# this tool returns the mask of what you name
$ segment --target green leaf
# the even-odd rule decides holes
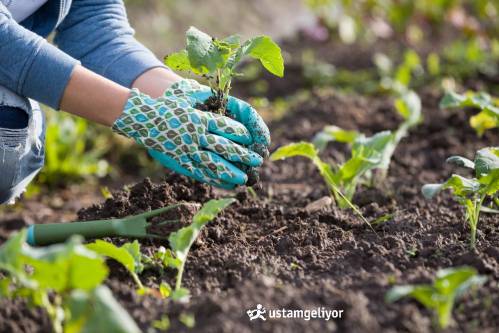
[[[161,282],[159,290],[162,297],[165,298],[169,297],[172,293],[172,289],[170,285],[169,284],[165,282]]]
[[[180,259],[174,257],[170,249],[167,249],[163,258],[163,265],[169,267],[173,268],[177,268],[177,269],[181,266],[182,262]]]
[[[26,240],[27,231],[24,229],[21,231],[16,233],[9,238],[0,248],[0,270],[4,270],[15,276],[25,276],[24,266],[21,254],[22,254],[22,250]]]
[[[66,306],[69,310],[71,314],[69,320],[65,323],[64,332],[69,333],[87,333],[102,332],[125,333],[137,333],[141,332],[136,323],[114,298],[110,290],[106,286],[101,286],[88,293],[77,291],[72,292]]]
[[[426,184],[422,186],[422,193],[426,199],[431,199],[436,195],[444,188],[444,184]]]
[[[182,51],[175,53],[173,53],[165,57],[164,62],[167,66],[174,70],[181,71],[191,71],[192,69],[189,59],[188,54],[186,50],[182,50]]]
[[[269,157],[273,161],[280,160],[296,156],[302,156],[307,157],[313,160],[318,157],[316,149],[313,144],[307,142],[303,142],[289,144],[285,146],[279,148]]]
[[[193,221],[190,225],[170,234],[169,239],[170,246],[174,252],[176,258],[180,260],[183,264],[186,261],[188,252],[192,244],[198,236],[203,226],[215,218],[217,214],[235,201],[232,197],[227,199],[211,200],[204,204],[198,212],[193,216]]]
[[[412,72],[419,68],[421,63],[420,59],[417,53],[413,50],[407,50],[404,55],[404,61],[398,68],[395,76],[395,80],[403,86],[405,87],[409,87]]]
[[[489,147],[478,150],[475,157],[475,171],[477,178],[478,178],[491,172],[492,170],[499,169],[499,147]]]
[[[231,51],[227,44],[215,43],[215,40],[210,36],[194,27],[190,27],[186,34],[187,38],[186,46],[189,62],[193,70],[198,74],[214,73],[219,68],[224,67]]]
[[[180,301],[183,302],[188,300],[190,296],[190,293],[188,289],[182,287],[177,289],[176,289],[172,292],[171,296],[172,300],[176,301]]]
[[[242,55],[248,55],[254,58],[259,60],[266,69],[271,73],[279,77],[283,77],[284,73],[284,61],[282,56],[280,47],[268,36],[260,36],[251,39],[245,42],[241,48]]]
[[[143,271],[144,267],[142,263],[142,254],[140,250],[140,243],[136,240],[135,240],[131,243],[127,243],[123,244],[122,248],[126,249],[130,254],[133,257],[135,270],[133,270],[137,273],[141,273]]]
[[[240,36],[238,35],[232,35],[223,39],[223,43],[224,42],[228,44],[230,48],[235,49],[239,47],[240,47],[241,42],[240,40]]]
[[[406,122],[408,127],[412,127],[420,122],[422,115],[421,111],[422,107],[421,101],[418,95],[414,91],[410,90],[405,93],[399,98],[395,102],[395,106],[398,113],[403,117]]]
[[[439,106],[442,109],[452,108],[459,107],[463,104],[463,102],[467,100],[468,99],[464,96],[452,91],[447,91],[444,96],[441,100]]]
[[[499,127],[499,117],[493,116],[491,116],[487,111],[483,111],[471,117],[470,118],[469,123],[470,121],[470,126],[476,131],[479,136],[482,136],[487,130]]]
[[[459,197],[465,197],[472,194],[477,192],[480,188],[480,183],[475,179],[471,179],[463,177],[459,175],[453,174],[444,184],[444,189],[452,189],[455,195]]]
[[[334,125],[330,125],[325,127],[321,132],[317,133],[313,140],[313,145],[320,151],[326,148],[328,142],[334,141],[351,144],[359,137],[360,133],[356,131],[350,130],[345,130]]]
[[[466,158],[459,156],[450,156],[446,161],[446,163],[452,164],[457,166],[471,169],[475,169],[475,163],[472,161]]]
[[[33,248],[26,245],[23,251],[24,263],[32,267],[33,272],[31,278],[38,282],[39,288],[44,289],[52,289],[57,292],[61,292],[75,289],[90,290],[101,284],[108,274],[108,269],[103,258],[94,252],[91,251],[81,244],[81,237],[73,237],[64,244],[51,245],[43,248]]]
[[[421,284],[423,285],[409,285],[393,287],[385,296],[386,302],[393,302],[405,297],[412,297],[427,308],[433,310],[438,319],[439,326],[443,328],[447,327],[450,321],[452,309],[455,299],[464,293],[468,289],[473,286],[482,285],[485,281],[485,277],[478,276],[475,269],[468,267],[443,269],[438,271],[433,285]]]
[[[469,267],[460,267],[456,268],[441,269],[437,273],[437,277],[434,283],[435,288],[439,294],[453,297],[457,297],[461,295],[472,286],[483,284],[487,278],[478,275],[476,269]]]
[[[87,244],[86,247],[91,250],[101,255],[115,260],[125,267],[128,271],[132,272],[136,272],[135,267],[135,260],[131,253],[124,247],[118,247],[115,245],[106,241],[101,240],[97,240],[93,243]]]
[[[183,313],[181,313],[179,317],[179,321],[183,323],[187,328],[192,329],[195,325],[195,318],[193,314]]]
[[[499,169],[495,169],[485,176],[480,178],[479,181],[483,188],[480,191],[480,193],[491,196],[498,192],[499,190]]]
[[[499,127],[499,107],[496,106],[494,100],[489,94],[482,92],[475,93],[470,91],[463,95],[453,92],[447,92],[444,96],[440,103],[441,108],[472,107],[479,108],[481,112],[470,118],[470,124],[476,131],[480,137],[486,130]]]
[[[352,146],[352,164],[357,166],[356,168],[352,168],[348,173],[355,174],[360,177],[369,170],[377,168],[382,169],[388,169],[391,157],[395,148],[394,142],[395,136],[389,131],[382,131],[370,137],[359,136]],[[341,167],[342,173],[347,174],[347,170],[352,167],[348,167],[349,161],[348,161]],[[352,177],[347,177],[345,178],[349,179]]]

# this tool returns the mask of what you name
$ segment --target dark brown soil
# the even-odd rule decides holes
[[[113,263],[108,285],[144,331],[149,333],[153,321],[169,316],[172,332],[433,332],[431,313],[413,301],[405,300],[392,305],[384,303],[384,294],[395,284],[431,282],[437,269],[465,265],[473,266],[488,279],[483,287],[468,294],[457,303],[453,313],[456,321],[446,332],[497,332],[499,327],[499,217],[483,214],[480,221],[476,251],[470,250],[468,244],[469,233],[462,210],[447,193],[431,201],[424,200],[419,190],[424,183],[442,181],[455,170],[445,164],[445,159],[453,154],[472,158],[477,149],[498,144],[498,130],[490,131],[479,139],[467,123],[471,112],[438,110],[438,102],[441,97],[437,89],[426,87],[421,91],[425,120],[396,150],[387,179],[373,188],[360,188],[354,200],[369,221],[390,214],[390,219],[371,230],[350,211],[340,210],[326,199],[329,194],[318,172],[308,160],[297,158],[282,162],[266,162],[261,170],[261,186],[255,197],[243,187],[235,193],[219,191],[177,175],[168,175],[158,184],[147,179],[113,194],[113,198],[79,211],[78,219],[87,220],[128,216],[180,202],[203,203],[212,198],[235,196],[237,201],[206,227],[191,249],[182,284],[192,292],[192,300],[186,304],[136,294],[134,284],[125,269]],[[330,124],[371,134],[383,130],[396,128],[400,121],[389,98],[339,94],[331,89],[311,90],[309,98],[289,111],[281,120],[270,124],[274,148],[292,142],[311,139],[325,125]],[[39,310],[29,310],[24,302],[0,300],[0,332],[48,332],[50,327],[46,314]],[[308,43],[304,45],[315,47],[322,58],[340,67],[355,69],[370,68],[373,51],[393,49],[393,45],[379,45],[374,48],[338,47]],[[315,309],[319,307],[344,311],[344,317],[332,320],[273,319],[249,321],[246,311],[254,308],[260,303],[268,309]],[[270,88],[265,95],[271,98],[290,94],[299,89],[310,88],[303,79],[303,69],[294,62],[286,67],[286,79],[277,81],[266,76]],[[27,214],[0,218],[0,244],[12,232],[34,222]],[[174,284],[175,272],[168,270],[162,276],[157,270],[149,269],[141,277],[145,285],[155,288],[163,281]],[[343,161],[348,153],[344,145],[331,144],[323,154],[324,160]],[[185,224],[158,226],[153,223],[177,217],[169,214],[152,221],[151,232],[167,233]],[[167,241],[141,240],[142,250],[150,255],[159,245],[168,246]],[[285,48],[296,58],[301,56],[302,42],[291,41]],[[178,319],[186,314],[195,316],[196,325],[191,331]],[[251,96],[250,83],[238,85],[238,94]],[[181,215],[192,216],[190,209]],[[34,219],[38,223],[48,218]],[[299,45],[296,52],[291,45]]]
[[[114,265],[108,283],[119,300],[145,331],[153,321],[167,315],[175,332],[432,332],[431,314],[415,302],[406,300],[393,304],[384,303],[384,294],[394,284],[430,282],[437,269],[465,265],[473,266],[489,279],[482,288],[465,296],[454,309],[455,324],[447,332],[495,332],[499,326],[499,220],[496,216],[483,214],[479,226],[477,251],[470,250],[468,244],[469,233],[461,209],[447,193],[432,201],[425,201],[420,194],[421,184],[444,180],[453,170],[444,164],[446,157],[457,154],[472,157],[477,149],[497,143],[497,131],[491,131],[479,139],[469,127],[466,112],[440,111],[437,107],[439,96],[429,89],[422,93],[425,121],[398,147],[387,179],[375,188],[361,188],[354,199],[369,220],[393,213],[392,219],[371,230],[351,212],[340,210],[323,199],[328,194],[322,180],[310,162],[300,158],[278,163],[266,162],[262,170],[262,188],[256,199],[242,188],[236,194],[218,192],[180,176],[168,175],[162,183],[154,184],[147,180],[115,194],[114,198],[79,212],[79,219],[119,217],[150,210],[181,201],[202,203],[214,197],[235,196],[239,200],[205,228],[191,250],[182,282],[194,295],[188,304],[175,303],[150,296],[136,296],[133,282],[122,267]],[[305,102],[291,110],[282,120],[271,125],[275,147],[297,140],[308,140],[327,123],[360,130],[368,134],[396,127],[399,121],[389,99],[341,95],[329,90],[318,90]],[[8,302],[0,301],[0,332],[46,332],[47,318],[39,311],[27,311],[23,302]],[[255,308],[258,303],[268,308],[311,309],[322,307],[345,311],[342,319],[326,320],[273,319],[249,321],[246,311]],[[156,287],[161,281],[174,282],[174,271],[162,275],[150,269],[141,276],[147,286]],[[346,152],[343,146],[332,144],[323,155],[325,159],[343,160]],[[189,331],[179,319],[184,314],[194,315],[196,322],[195,328]],[[25,224],[21,219],[0,224],[7,230],[17,229]],[[148,253],[164,242],[142,241],[143,250]]]

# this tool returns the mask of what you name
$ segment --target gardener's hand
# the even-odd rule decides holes
[[[245,126],[248,130],[254,142],[249,146],[250,150],[254,151],[264,158],[268,157],[269,153],[268,149],[270,144],[270,133],[267,126],[261,117],[253,107],[246,102],[229,95],[227,107],[228,114],[234,119]],[[205,102],[209,97],[213,95],[212,90],[208,87],[200,84],[193,80],[182,80],[175,92],[178,96],[187,97],[189,100],[192,107],[196,107],[196,104]]]
[[[247,180],[247,175],[230,162],[238,162],[255,168],[262,164],[262,157],[240,145],[251,145],[253,141],[252,136],[245,126],[238,122],[229,118],[211,113],[197,110],[191,107],[191,102],[178,92],[185,91],[186,80],[175,83],[161,98],[153,99],[135,89],[131,93],[122,114],[113,124],[113,130],[127,137],[133,138],[137,143],[149,149],[150,154],[166,167],[200,181],[224,188],[232,188],[237,185],[243,185]]]

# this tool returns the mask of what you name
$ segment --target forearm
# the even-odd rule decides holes
[[[132,86],[139,89],[143,93],[147,94],[152,97],[156,98],[160,96],[174,83],[179,81],[183,79],[183,78],[171,71],[165,68],[157,67],[147,71],[141,75],[134,81]]]
[[[126,102],[129,96],[130,90],[83,67],[78,65],[74,69],[69,82],[65,89],[61,102],[61,109],[67,112],[106,126],[111,126],[123,111]]]
[[[81,66],[76,66],[71,76],[71,78],[64,92],[61,103],[61,109],[67,112],[106,126],[111,126],[120,115],[129,96],[129,89],[103,77]],[[164,68],[155,68],[146,72],[137,78],[133,84],[133,88],[138,88],[141,92],[149,95],[154,98],[161,96],[174,82],[180,81],[183,78]]]

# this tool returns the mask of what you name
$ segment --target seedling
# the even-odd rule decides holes
[[[206,78],[214,94],[214,100],[208,102],[209,111],[213,111],[224,114],[233,77],[241,75],[235,71],[239,63],[247,56],[259,60],[264,67],[271,73],[282,78],[284,71],[284,64],[279,46],[269,36],[260,36],[252,38],[242,43],[239,36],[233,35],[223,39],[216,39],[192,26],[186,33],[186,49],[165,57],[165,64],[175,70],[186,71]]]
[[[384,131],[376,134],[371,137],[367,137],[357,132],[351,131],[346,131],[334,126],[329,126],[323,132],[318,135],[314,141],[317,146],[321,148],[329,141],[333,139],[342,142],[351,143],[352,147],[351,152],[351,159],[340,165],[329,165],[321,160],[318,154],[318,151],[314,145],[306,142],[294,143],[280,148],[271,155],[271,160],[280,160],[295,156],[302,156],[310,159],[316,165],[324,179],[330,188],[336,201],[341,208],[354,207],[351,201],[355,193],[358,184],[368,172],[374,169],[384,167],[385,163],[385,150],[388,149],[393,139],[393,134],[389,131]]]
[[[126,243],[120,247],[106,241],[101,240],[97,240],[93,243],[85,245],[89,249],[105,257],[111,258],[124,266],[131,275],[137,285],[140,293],[141,292],[147,291],[140,280],[138,275],[143,271],[144,267],[142,263],[142,255],[140,251],[140,243],[136,240],[132,243]]]
[[[442,269],[437,272],[435,281],[431,284],[411,285],[396,286],[389,290],[385,297],[386,301],[391,303],[397,301],[402,298],[409,297],[414,298],[425,307],[434,312],[436,319],[435,321],[440,329],[448,327],[452,319],[452,311],[455,301],[469,289],[476,286],[482,285],[487,279],[483,276],[477,275],[477,271],[473,268],[469,267],[462,267],[460,268],[454,268]]]
[[[134,321],[113,297],[108,288],[102,284],[109,272],[103,257],[83,246],[79,237],[73,237],[65,243],[42,248],[33,248],[26,244],[27,232],[24,230],[10,238],[0,249],[0,270],[7,272],[7,277],[0,281],[0,296],[11,298],[25,298],[30,305],[45,309],[50,319],[54,333],[71,332],[105,332],[136,333],[140,331]]]
[[[470,243],[472,248],[475,248],[476,238],[476,232],[480,214],[485,200],[489,197],[493,204],[497,204],[497,194],[499,190],[499,147],[483,148],[477,152],[474,161],[458,156],[453,156],[447,159],[447,162],[462,167],[474,170],[475,178],[468,178],[455,174],[450,177],[446,182],[439,184],[427,184],[422,187],[422,192],[425,197],[430,199],[443,190],[448,189],[452,190],[455,198],[465,209],[466,213],[465,217],[470,227],[471,232]]]
[[[421,111],[421,102],[419,96],[412,91],[407,91],[395,100],[395,108],[399,114],[404,120],[393,134],[390,132],[381,132],[372,137],[378,136],[387,139],[387,141],[376,147],[375,151],[381,154],[381,161],[372,167],[381,170],[379,180],[383,180],[386,176],[388,170],[394,153],[396,148],[402,139],[406,137],[411,129],[418,125],[421,121],[422,116]],[[365,139],[365,135],[357,131],[345,130],[335,126],[326,126],[323,130],[316,135],[313,141],[314,145],[321,151],[326,147],[328,142],[335,141],[352,145],[352,156],[354,156],[354,146]],[[372,181],[371,172],[366,172],[368,178]]]
[[[169,239],[171,250],[166,250],[161,253],[154,255],[158,258],[167,266],[176,269],[177,273],[175,287],[170,296],[174,299],[183,299],[189,296],[189,291],[181,287],[182,277],[187,259],[188,253],[192,245],[197,238],[201,230],[207,223],[211,221],[224,209],[234,202],[236,199],[228,198],[229,199],[211,200],[204,204],[198,212],[194,216],[190,225],[182,228],[170,234]],[[166,285],[163,288],[168,289]]]
[[[481,111],[470,118],[469,122],[472,128],[474,128],[478,135],[482,136],[485,131],[496,128],[499,128],[499,99],[495,98],[484,92],[475,92],[469,91],[464,94],[459,94],[448,90],[440,102],[440,108],[444,109],[453,108],[461,108],[468,107],[477,108]]]

